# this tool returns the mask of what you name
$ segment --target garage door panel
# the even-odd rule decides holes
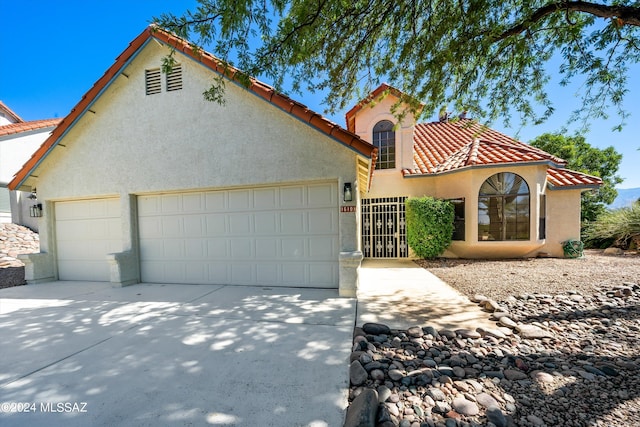
[[[279,258],[281,251],[279,251],[279,240],[275,238],[270,238],[266,239],[264,238],[255,240],[255,254],[256,258],[261,259],[275,260]]]
[[[183,227],[182,218],[178,216],[166,216],[162,218],[161,225],[161,236],[166,237],[180,237],[184,235]]]
[[[78,260],[58,260],[58,273],[61,280],[68,280],[72,281],[76,280],[91,281],[106,281],[105,276],[108,281],[109,274],[109,266],[105,263],[100,261],[82,260],[79,263]]]
[[[254,240],[251,238],[235,238],[230,240],[231,251],[230,252],[231,257],[235,259],[249,259],[253,258],[254,254],[253,245]]]
[[[337,258],[338,254],[336,253],[336,249],[338,245],[337,239],[332,237],[316,237],[309,240],[309,257],[313,259],[320,260],[329,261]]]
[[[234,212],[243,212],[247,210],[252,208],[252,194],[251,190],[234,190],[228,192],[228,210]]]
[[[309,184],[247,189],[207,191],[171,195],[144,196],[139,198],[141,268],[143,281],[178,283],[243,284],[278,286],[316,286],[336,288],[338,279],[338,200],[336,183]]]
[[[61,280],[77,280],[110,281],[110,267],[107,260],[108,254],[122,251],[122,236],[119,199],[115,198],[61,202],[56,202],[54,206],[55,212],[55,229],[58,275]]]
[[[204,222],[204,218],[200,215],[192,215],[183,217],[184,237],[199,237],[203,236],[205,229]]]
[[[282,234],[291,234],[296,235],[305,233],[306,216],[304,212],[299,212],[296,211],[292,212],[285,212],[281,213],[280,218],[280,227]]]
[[[279,282],[278,269],[279,271],[278,265],[271,263],[263,263],[256,266],[256,279],[257,283],[262,283],[266,285],[271,285]]]
[[[252,234],[253,232],[252,224],[253,220],[253,214],[235,213],[229,216],[229,233],[232,235]]]
[[[277,212],[259,212],[254,214],[253,218],[254,220],[254,233],[260,235],[260,234],[271,235],[277,233],[278,229],[277,225],[279,221]]]
[[[280,193],[280,207],[287,208],[303,208],[306,206],[305,203],[306,198],[304,188],[303,186],[294,186],[290,187],[285,187],[281,188]]]
[[[295,284],[304,283],[306,282],[306,270],[307,266],[303,264],[297,263],[286,263],[282,265],[282,282],[289,285],[294,286]]]
[[[324,263],[314,263],[310,264],[309,269],[310,280],[320,285],[329,286],[333,283],[333,279],[338,273],[336,263],[326,262]]]
[[[230,258],[230,250],[228,240],[227,238],[211,238],[207,240],[207,257],[214,260],[217,259],[226,259]]]
[[[272,188],[268,188],[266,189],[257,189],[253,191],[253,206],[255,210],[273,210],[277,208],[277,190]]]
[[[319,207],[323,206],[328,207],[337,205],[336,194],[332,185],[328,184],[323,184],[321,185],[311,185],[308,190],[309,194],[308,198],[309,206],[312,207],[318,206]]]
[[[309,212],[309,218],[308,216],[309,231],[314,234],[335,234],[336,232],[337,213],[330,209],[319,209]]]
[[[206,234],[208,236],[215,236],[227,234],[226,233],[227,228],[226,223],[227,214],[205,214]]]

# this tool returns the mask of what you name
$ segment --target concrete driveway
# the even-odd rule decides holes
[[[0,426],[166,426],[201,425],[224,426],[342,426],[347,405],[348,365],[356,309],[355,299],[339,298],[336,291],[315,289],[171,285],[139,285],[115,289],[104,283],[55,282],[0,290]]]

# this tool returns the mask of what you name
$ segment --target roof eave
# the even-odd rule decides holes
[[[175,48],[194,60],[223,75],[235,83],[240,84],[234,76],[240,71],[234,68],[225,66],[216,58],[207,52],[195,52],[189,43],[155,26],[151,25],[135,38],[123,52],[117,57],[115,62],[82,98],[65,118],[60,123],[21,169],[16,174],[9,184],[11,190],[22,187],[27,180],[76,123],[84,115],[103,93],[146,45],[152,38]],[[305,106],[294,101],[255,79],[251,77],[250,91],[306,123],[310,126],[326,134],[331,138],[361,155],[373,159],[376,154],[376,148],[353,133],[346,130],[310,110]],[[321,124],[314,121],[314,117],[320,117]],[[285,104],[289,104],[290,108],[285,108]]]

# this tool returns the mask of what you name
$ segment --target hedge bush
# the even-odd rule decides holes
[[[432,197],[423,197],[419,198],[410,198],[406,200],[406,212],[407,240],[409,245],[418,256],[422,258],[434,258],[442,254],[447,247],[451,244],[454,227],[454,208],[453,204],[446,200],[436,199]]]

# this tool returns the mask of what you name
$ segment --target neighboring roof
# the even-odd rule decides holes
[[[402,170],[403,176],[421,176],[437,174],[461,169],[467,167],[512,164],[546,163],[550,166],[548,176],[549,184],[555,187],[596,187],[603,182],[598,178],[565,169],[566,161],[537,148],[521,142],[469,119],[460,119],[453,121],[447,121],[416,124],[414,135],[414,168]]]
[[[565,189],[568,188],[590,188],[602,185],[603,182],[601,178],[570,170],[565,169],[549,168],[547,171],[547,180],[550,188],[554,189],[561,188]]]
[[[53,128],[59,124],[62,119],[57,118],[53,119],[47,119],[24,122],[13,123],[8,125],[0,126],[0,139],[10,135],[23,133],[43,129],[49,128]]]
[[[382,83],[365,98],[359,102],[350,110],[345,115],[347,129],[351,132],[355,132],[355,115],[363,108],[373,102],[379,97],[386,93],[391,94],[398,98],[410,98],[409,96],[398,89],[386,83]]]
[[[1,100],[0,103],[0,112],[2,112],[16,123],[23,122],[23,119],[21,118],[7,106]]]
[[[115,62],[84,96],[79,102],[54,130],[50,136],[20,170],[9,184],[9,189],[15,189],[22,185],[34,170],[55,146],[68,130],[85,112],[135,55],[151,39],[155,39],[172,47],[212,70],[221,74],[233,81],[238,81],[235,74],[239,74],[239,70],[224,64],[210,53],[202,51],[197,51],[186,41],[155,26],[151,25],[132,41],[124,52],[117,57]],[[329,136],[340,143],[351,148],[360,154],[375,161],[377,156],[377,148],[353,133],[348,131],[302,104],[278,92],[274,88],[251,77],[248,90],[291,115]]]

